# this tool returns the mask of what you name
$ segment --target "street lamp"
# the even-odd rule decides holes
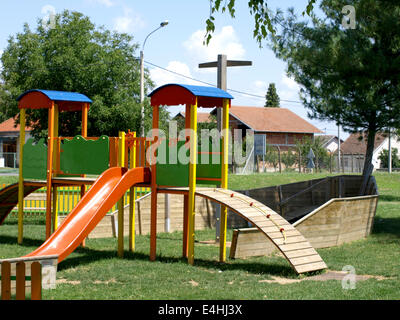
[[[144,47],[146,42],[150,35],[154,33],[158,30],[165,26],[169,24],[168,20],[164,20],[166,21],[161,22],[159,27],[154,30],[147,35],[144,41],[142,46],[142,50],[140,52],[140,94],[141,114],[141,136],[143,137],[145,136],[144,127],[144,75]]]

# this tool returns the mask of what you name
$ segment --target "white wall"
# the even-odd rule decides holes
[[[376,169],[380,168],[381,162],[378,158],[382,150],[388,150],[389,146],[389,140],[390,139],[386,138],[385,139],[378,148],[376,148],[373,155],[372,164],[374,165],[374,169]],[[393,135],[391,137],[391,145],[392,149],[395,148],[399,149],[398,150],[398,155],[400,158],[400,141],[397,140],[400,139],[400,137]]]
[[[326,146],[326,149],[330,152],[335,152],[337,150],[338,146],[337,140],[336,139],[332,141]]]

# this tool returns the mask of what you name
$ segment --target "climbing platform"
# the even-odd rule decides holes
[[[320,270],[328,268],[327,266],[315,249],[311,245],[309,241],[294,227],[277,213],[260,202],[242,194],[229,190],[217,188],[196,188],[196,195],[207,198],[213,201],[217,202],[238,214],[243,218],[251,223],[257,228],[272,242],[288,261],[298,274]]]

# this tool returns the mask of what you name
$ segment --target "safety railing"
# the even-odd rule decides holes
[[[81,195],[81,190],[79,186],[78,187],[74,186],[75,187],[61,187],[57,188],[57,202],[58,214],[63,215],[67,215],[75,206],[79,202]],[[46,187],[45,187],[38,190],[24,200],[24,215],[29,216],[44,215],[46,211]],[[150,188],[144,187],[135,187],[135,199],[142,197],[150,192]],[[130,197],[130,189],[124,196],[124,205],[128,205]],[[18,212],[18,205],[11,212],[12,215],[16,215]],[[108,212],[111,213],[117,210],[117,205],[114,205],[112,209]],[[0,187],[3,188],[8,186],[4,184]],[[90,187],[91,186],[86,186],[86,192]]]

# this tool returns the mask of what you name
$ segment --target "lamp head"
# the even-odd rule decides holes
[[[166,20],[160,23],[161,28],[162,27],[166,26],[166,24],[167,26],[169,22],[170,21]]]

